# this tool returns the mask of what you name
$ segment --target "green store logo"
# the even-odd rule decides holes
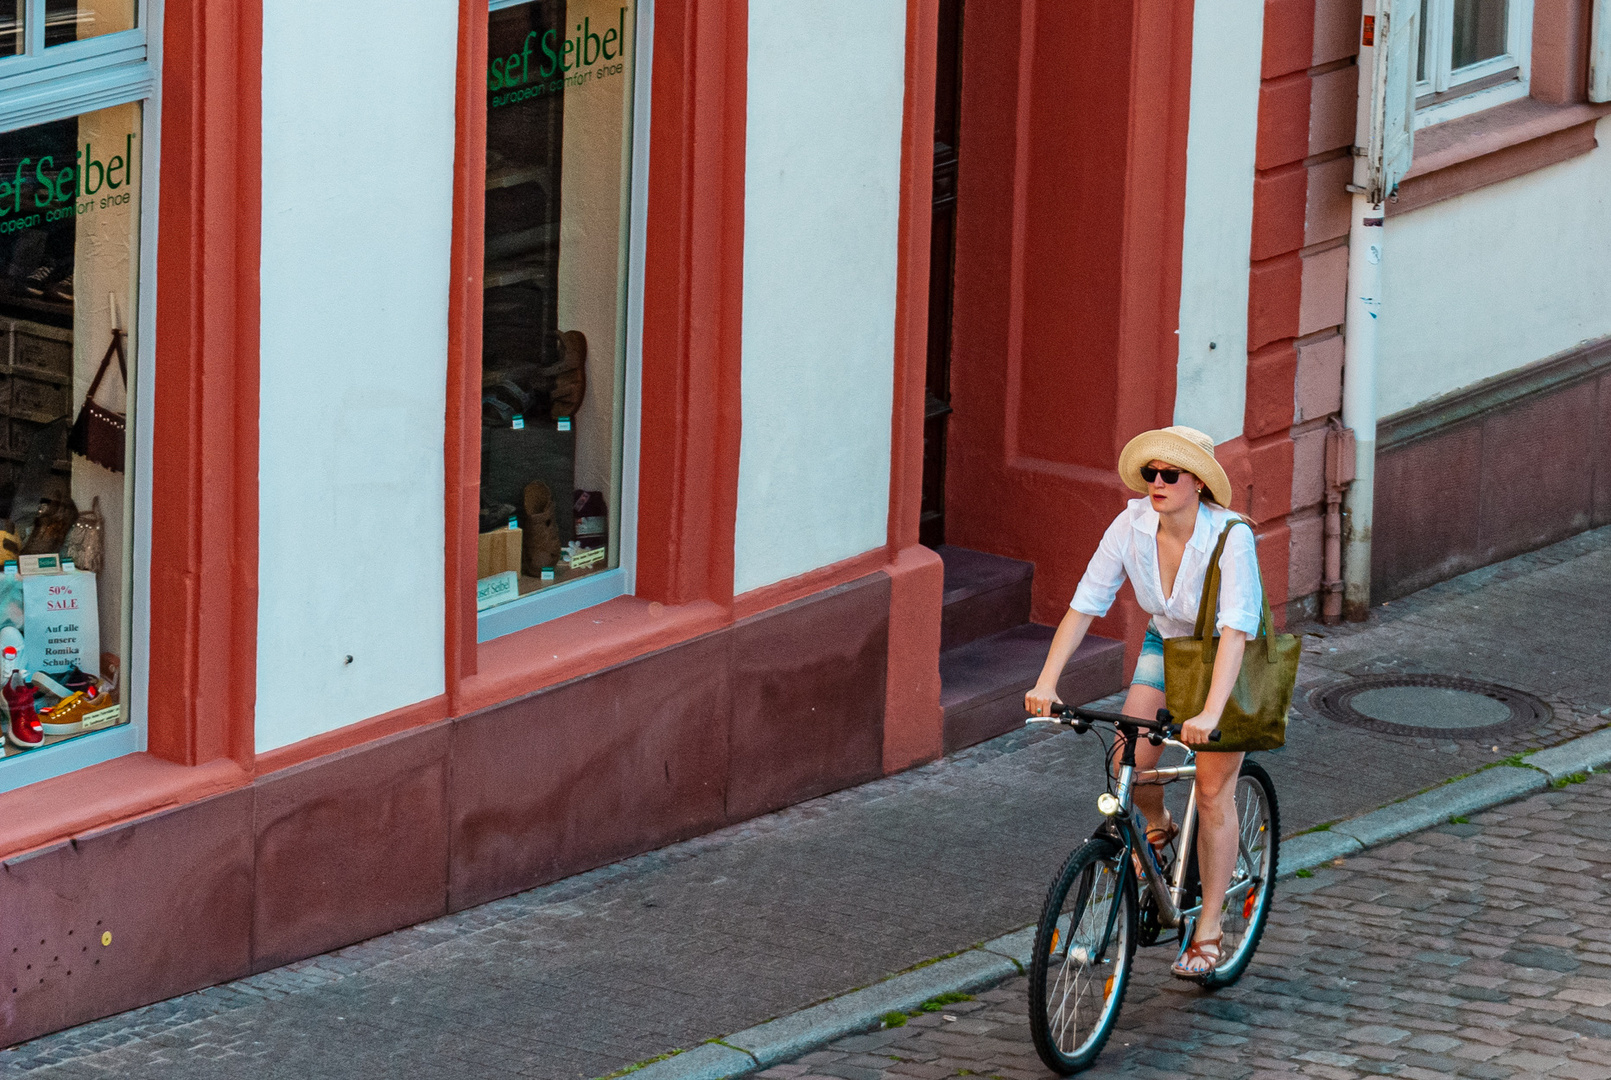
[[[47,221],[87,212],[94,207],[98,195],[101,206],[129,201],[128,190],[134,183],[133,141],[136,136],[131,132],[126,137],[124,152],[105,159],[97,155],[92,144],[86,143],[70,164],[58,165],[53,155],[46,155],[37,159],[22,157],[11,176],[0,176],[0,219],[20,215],[0,225],[0,233],[37,224],[42,210]]]
[[[529,32],[520,51],[492,59],[489,66],[488,92],[520,87],[533,80],[548,80],[579,68],[623,58],[626,50],[625,20],[627,8],[621,7],[618,14],[618,25],[607,29],[601,34],[592,29],[590,16],[576,26],[576,36],[559,41],[558,29],[551,29],[541,34],[535,31]],[[534,43],[542,58],[533,67]]]

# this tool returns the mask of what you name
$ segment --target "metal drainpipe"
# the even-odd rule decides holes
[[[1343,425],[1337,417],[1332,417],[1328,426],[1325,449],[1326,503],[1324,522],[1324,566],[1322,620],[1325,625],[1336,625],[1342,621],[1343,606],[1341,502],[1345,491],[1354,478],[1356,448],[1352,431]]]
[[[1370,605],[1372,520],[1377,409],[1376,377],[1378,317],[1381,310],[1381,264],[1383,253],[1383,204],[1368,202],[1368,194],[1358,189],[1363,182],[1364,160],[1357,157],[1349,242],[1348,291],[1346,314],[1342,421],[1355,437],[1354,477],[1344,496],[1342,529],[1343,615],[1350,621],[1365,621]]]

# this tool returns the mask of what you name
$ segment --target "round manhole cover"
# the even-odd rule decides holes
[[[1428,737],[1486,739],[1503,731],[1531,729],[1553,717],[1552,707],[1538,698],[1514,689],[1460,677],[1432,675],[1384,675],[1363,677],[1318,689],[1311,694],[1311,704],[1324,716],[1340,722],[1385,733]]]

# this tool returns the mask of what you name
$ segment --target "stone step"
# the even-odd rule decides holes
[[[942,652],[1029,622],[1033,564],[952,545],[943,545],[936,549],[944,564],[941,640]]]
[[[1024,723],[1023,694],[1036,683],[1055,629],[1035,624],[1025,623],[944,651],[940,654],[941,702],[944,718],[944,751],[949,753],[1010,731]],[[1119,641],[1088,635],[1067,665],[1059,684],[1059,695],[1066,703],[1083,704],[1122,690],[1123,646]]]

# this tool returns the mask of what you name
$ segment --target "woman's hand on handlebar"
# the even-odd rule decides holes
[[[1204,746],[1208,744],[1213,733],[1217,729],[1220,717],[1204,712],[1188,720],[1181,726],[1179,740],[1189,746]]]
[[[1043,717],[1051,715],[1051,709],[1053,705],[1062,705],[1061,700],[1054,687],[1048,687],[1038,684],[1025,695],[1025,710],[1034,716]]]

